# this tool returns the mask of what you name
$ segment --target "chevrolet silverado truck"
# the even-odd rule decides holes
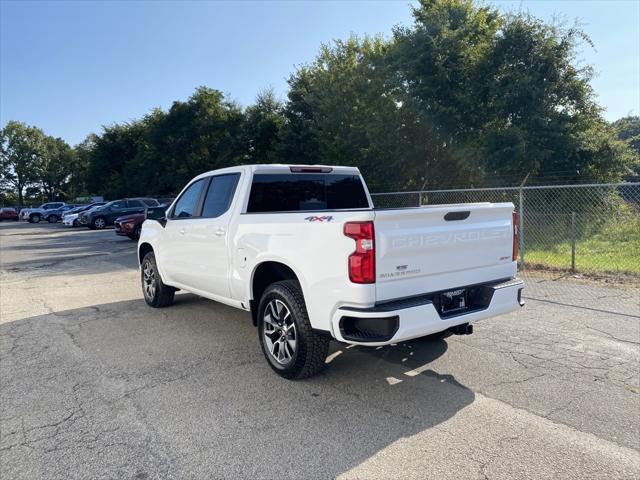
[[[318,373],[325,364],[330,339],[350,344],[377,347],[426,336],[443,337],[450,334],[470,334],[474,322],[510,312],[523,306],[522,296],[523,282],[516,277],[517,220],[512,203],[478,203],[377,210],[357,168],[329,166],[252,165],[221,169],[199,175],[189,182],[169,208],[148,208],[138,244],[142,293],[148,306],[168,307],[179,289],[250,312],[265,359],[274,371],[287,379],[301,379]]]

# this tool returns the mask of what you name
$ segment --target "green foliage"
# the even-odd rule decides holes
[[[629,144],[630,147],[640,156],[640,116],[627,116],[615,121],[612,125],[617,134],[619,139]]]
[[[17,121],[9,121],[0,132],[0,177],[2,184],[10,186],[17,194],[18,204],[22,207],[25,188],[31,183],[36,181],[38,176],[38,161],[43,149],[45,137],[42,131],[35,127],[31,127]]]
[[[630,171],[627,179],[636,181],[640,180],[640,116],[627,116],[616,121],[611,125],[617,135],[618,139],[626,144],[631,150],[630,154],[632,157],[630,164]]]
[[[246,109],[244,123],[245,148],[248,148],[244,159],[249,163],[276,163],[281,161],[278,150],[279,144],[279,136],[285,122],[283,105],[276,98],[273,90],[269,89],[260,93],[256,99],[255,104]]]
[[[421,0],[413,10],[414,25],[395,28],[391,38],[354,37],[322,46],[316,58],[290,75],[286,104],[279,102],[270,89],[261,93],[253,104],[244,110],[216,90],[200,86],[187,101],[176,101],[167,112],[156,108],[140,120],[106,127],[100,135],[92,135],[71,153],[55,140],[27,142],[47,145],[46,155],[30,153],[40,166],[5,160],[6,183],[16,182],[20,170],[20,190],[35,182],[49,195],[77,192],[101,194],[109,198],[143,194],[167,195],[177,193],[190,178],[204,171],[244,163],[346,164],[360,167],[373,191],[520,183],[528,173],[536,182],[557,183],[616,181],[638,168],[638,117],[623,119],[611,126],[603,120],[590,83],[593,71],[576,60],[577,48],[591,42],[579,28],[548,24],[526,14],[503,14],[493,7],[470,0]]]
[[[603,225],[599,225],[596,231],[578,238],[576,244],[576,269],[581,272],[598,273],[615,273],[640,274],[640,219],[636,213],[627,216],[613,218]],[[571,266],[571,243],[565,237],[562,241],[548,242],[544,244],[535,244],[527,246],[525,261],[528,265],[540,267],[550,267],[565,270],[569,270]]]
[[[36,169],[37,181],[41,186],[44,194],[51,200],[60,196],[66,197],[66,187],[71,176],[74,170],[74,153],[70,146],[63,140],[59,138],[45,137],[41,152],[36,163]]]

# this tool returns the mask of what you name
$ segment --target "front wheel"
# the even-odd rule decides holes
[[[100,230],[105,228],[106,226],[106,220],[102,217],[96,217],[91,224],[92,229],[96,229]]]
[[[141,282],[144,298],[148,305],[155,308],[160,308],[168,306],[173,303],[175,293],[175,289],[163,283],[158,271],[154,253],[149,251],[143,259],[141,267]]]
[[[258,329],[259,339],[263,353],[272,369],[281,376],[288,379],[301,379],[313,376],[322,370],[325,365],[330,339],[326,336],[315,333],[310,324],[303,296],[299,284],[294,281],[282,281],[275,283],[268,287],[261,299],[258,311]]]
[[[39,214],[34,214],[29,217],[29,222],[32,223],[39,223],[41,220],[41,218]]]

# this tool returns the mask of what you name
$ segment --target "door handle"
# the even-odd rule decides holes
[[[216,228],[215,235],[217,236],[221,236],[225,234],[226,232],[224,228],[218,228],[217,230]]]
[[[181,228],[179,231],[180,234],[183,235],[187,232],[186,231],[184,228]]]

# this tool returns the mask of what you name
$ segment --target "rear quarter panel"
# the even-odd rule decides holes
[[[314,328],[331,331],[331,317],[338,307],[347,305],[364,307],[371,306],[375,301],[375,286],[354,284],[348,278],[347,258],[355,250],[355,241],[343,235],[344,223],[348,221],[365,221],[373,219],[373,212],[369,210],[356,211],[343,211],[248,214],[239,215],[231,233],[231,291],[234,298],[244,301],[253,299],[252,286],[253,277],[257,267],[263,262],[272,261],[283,263],[291,268],[298,278],[303,292],[311,324]]]

